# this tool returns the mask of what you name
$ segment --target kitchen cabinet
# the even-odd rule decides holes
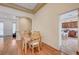
[[[72,21],[74,22],[66,22],[62,23],[62,28],[78,28],[78,22],[76,21]]]

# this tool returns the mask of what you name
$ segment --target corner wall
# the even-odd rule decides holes
[[[51,4],[47,4],[35,14],[35,16],[32,21],[32,31],[40,31],[42,35],[42,41],[51,46],[57,49],[59,49],[59,27],[58,29],[59,25],[59,14],[73,9],[79,8],[79,4],[75,3],[77,4],[69,4],[63,3],[65,4],[59,4],[53,3]]]

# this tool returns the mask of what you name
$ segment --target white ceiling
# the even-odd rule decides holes
[[[28,9],[32,9],[31,10],[35,8],[37,4],[38,3],[15,3],[15,4]]]

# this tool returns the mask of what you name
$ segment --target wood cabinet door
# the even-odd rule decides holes
[[[78,28],[78,22],[76,21],[72,21],[74,22],[68,22],[62,23],[62,28]]]
[[[73,25],[74,25],[75,28],[78,28],[78,22],[76,20]]]

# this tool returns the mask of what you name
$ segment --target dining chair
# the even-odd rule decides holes
[[[31,40],[30,37],[29,32],[26,32],[26,30],[22,36],[22,50],[24,50],[25,55],[27,52],[27,47],[28,49],[27,45],[30,40]]]
[[[41,36],[39,31],[34,31],[33,33],[32,31],[31,38],[32,39],[29,43],[29,47],[30,47],[33,54],[34,54],[35,48],[37,48],[40,53],[40,46],[41,40]]]

